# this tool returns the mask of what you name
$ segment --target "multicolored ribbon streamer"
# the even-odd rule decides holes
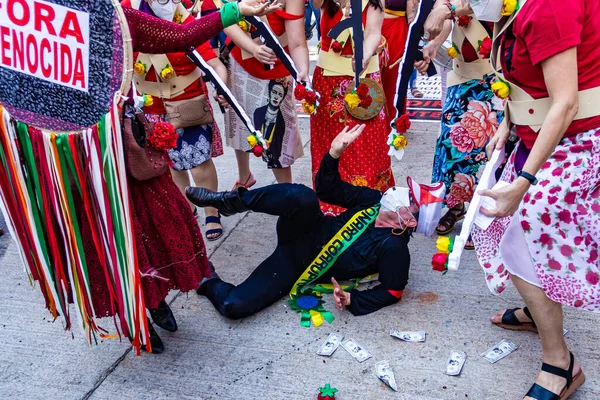
[[[323,308],[323,301],[319,293],[308,287],[312,283],[325,274],[335,263],[341,254],[350,247],[359,236],[366,231],[367,227],[374,222],[379,212],[380,204],[358,212],[333,236],[294,284],[290,292],[290,300],[288,301],[294,311],[302,312],[301,326],[310,327],[310,319],[317,327],[322,324],[324,320],[330,323],[333,321],[333,316]]]

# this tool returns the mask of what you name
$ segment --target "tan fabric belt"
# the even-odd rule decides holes
[[[492,73],[493,71],[492,67],[488,59],[480,59],[468,63],[456,58],[453,61],[453,70],[448,73],[447,78],[447,86],[449,87],[464,83],[474,79],[481,79],[485,76]]]
[[[202,74],[200,70],[197,67],[194,71],[187,75],[177,76],[165,82],[156,82],[146,81],[144,76],[134,75],[134,80],[137,87],[138,91],[157,97],[161,97],[165,99],[172,99],[183,93],[188,87],[200,78]]]
[[[317,66],[321,67],[324,71],[324,76],[355,76],[354,72],[352,68],[352,58],[342,56],[337,54],[332,51],[328,51],[328,52],[321,50],[318,57]],[[379,72],[379,59],[377,56],[373,56],[370,60],[365,71],[360,75],[363,77],[370,73]]]
[[[552,101],[549,97],[538,99],[534,99],[521,89],[511,84],[511,98],[506,105],[508,114],[511,122],[516,125],[521,126],[529,126],[537,133],[540,129],[552,105]],[[579,109],[577,114],[573,120],[577,120],[600,116],[600,87],[584,90],[579,92]]]

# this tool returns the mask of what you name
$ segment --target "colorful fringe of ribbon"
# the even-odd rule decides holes
[[[48,309],[55,319],[62,316],[65,329],[71,329],[72,323],[68,303],[73,302],[79,324],[89,343],[97,343],[98,335],[102,338],[114,337],[96,323],[97,317],[92,300],[92,283],[89,276],[82,232],[82,221],[90,227],[92,239],[101,265],[118,336],[126,335],[140,355],[140,347],[144,344],[149,347],[148,327],[130,215],[130,205],[123,151],[119,113],[116,106],[94,127],[77,134],[60,134],[42,131],[12,120],[6,111],[1,109],[0,131],[0,205],[31,282],[38,281]]]

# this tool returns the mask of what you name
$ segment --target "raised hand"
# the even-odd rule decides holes
[[[360,125],[356,125],[351,129],[347,125],[342,132],[340,132],[332,142],[330,150],[330,155],[334,158],[339,158],[344,150],[357,139],[364,130],[366,125],[362,124]]]

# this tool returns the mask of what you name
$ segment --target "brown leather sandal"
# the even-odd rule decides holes
[[[447,235],[452,232],[457,222],[461,221],[465,216],[467,211],[463,203],[462,209],[460,210],[453,208],[449,209],[446,213],[440,220],[436,229],[436,233],[439,235]],[[443,230],[439,229],[440,225],[441,226],[446,229]]]

